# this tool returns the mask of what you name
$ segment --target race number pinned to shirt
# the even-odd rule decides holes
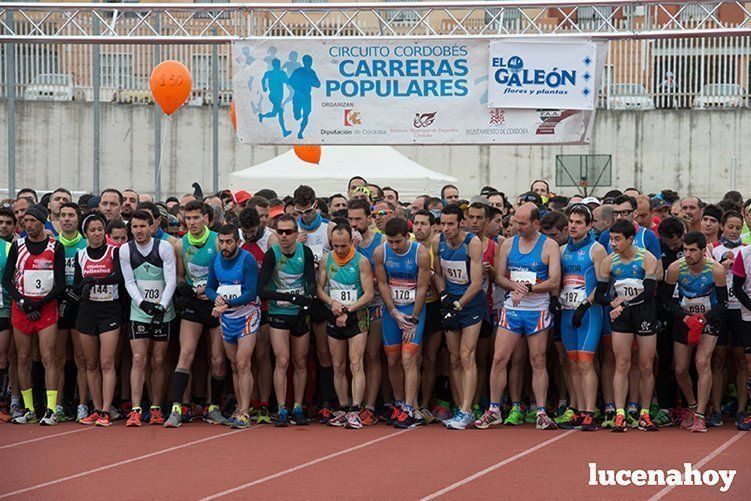
[[[469,282],[468,270],[466,261],[452,261],[441,259],[441,265],[445,279],[453,284],[464,285]]]
[[[586,299],[586,282],[584,276],[580,275],[569,274],[564,277],[563,282],[563,287],[559,297],[562,308],[567,309],[574,309]]]
[[[54,274],[53,270],[24,270],[23,274],[24,290],[23,292],[25,296],[32,297],[41,297],[45,296],[51,292],[54,284]]]
[[[302,289],[296,289],[280,289],[276,292],[283,294],[298,295],[302,293]],[[276,305],[281,308],[290,308],[296,306],[288,301],[279,300]]]
[[[97,285],[93,285],[90,292],[89,297],[90,301],[101,302],[105,302],[114,300],[114,293],[115,285],[109,285],[99,284]]]
[[[225,301],[230,301],[236,299],[241,296],[242,292],[241,284],[223,284],[218,287],[217,292]]]
[[[158,303],[161,299],[164,291],[165,285],[164,281],[154,280],[137,280],[137,287],[143,299],[146,301]]]
[[[632,300],[641,294],[644,289],[643,284],[643,280],[632,278],[622,279],[617,281],[614,286],[618,297],[622,297],[627,300]]]
[[[526,284],[535,285],[537,279],[536,272],[532,271],[522,270],[510,270],[510,277],[511,281]]]
[[[395,305],[407,305],[412,304],[416,301],[417,283],[413,280],[402,280],[395,278],[390,278],[389,283],[392,299]]]
[[[359,295],[357,289],[332,288],[329,292],[329,296],[334,300],[346,306],[349,306],[355,303],[358,299]]]
[[[66,279],[71,283],[73,279],[75,274],[75,263],[76,257],[75,256],[71,257],[65,257],[65,273]]]
[[[708,312],[711,308],[711,299],[707,296],[701,296],[699,297],[690,298],[688,297],[683,297],[681,301],[681,306],[684,311],[690,314],[704,314]]]

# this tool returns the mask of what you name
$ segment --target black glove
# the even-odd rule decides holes
[[[81,299],[83,299],[87,300],[90,298],[91,290],[96,284],[96,281],[92,279],[91,281],[84,283],[83,284],[80,288],[80,295]]]
[[[575,310],[573,315],[572,322],[573,326],[577,328],[581,327],[582,323],[583,317],[587,311],[591,307],[591,303],[588,301],[584,301],[579,304]]]
[[[309,296],[300,294],[295,294],[290,297],[289,302],[295,305],[306,307],[304,306],[309,306],[313,303],[313,298]]]
[[[442,301],[441,314],[441,322],[443,327],[445,331],[456,331],[459,329],[458,320],[458,311],[453,304],[453,302],[449,305],[444,305]]]
[[[154,309],[154,313],[152,317],[152,322],[151,320],[152,325],[158,325],[164,323],[164,318],[166,311],[164,307],[160,304],[155,304],[153,308]]]
[[[184,281],[182,281],[177,284],[176,290],[176,294],[180,296],[185,296],[183,297],[191,298],[195,296],[195,292],[193,288],[188,284]]]
[[[561,306],[558,296],[554,295],[550,295],[550,305],[549,310],[551,314],[556,315],[560,315],[562,309]]]
[[[445,290],[440,294],[440,297],[442,308],[449,308],[453,307],[454,297]]]
[[[161,307],[161,305],[148,301],[143,300],[139,305],[139,307],[147,316],[154,316],[158,310],[158,307]]]
[[[74,290],[79,296],[83,297],[82,291],[86,288],[90,289],[91,287],[97,280],[92,277],[84,277],[81,281],[74,285]]]
[[[64,292],[64,300],[65,300],[70,303],[75,303],[80,301],[80,297],[75,291],[73,287],[67,286]]]
[[[23,304],[22,309],[27,315],[33,312],[41,310],[42,305],[40,301],[28,300],[24,300]]]

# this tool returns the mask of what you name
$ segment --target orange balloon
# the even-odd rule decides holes
[[[297,145],[293,147],[297,157],[306,162],[315,164],[319,164],[321,157],[321,147],[317,145]]]
[[[237,130],[237,126],[236,109],[236,105],[234,101],[232,101],[230,105],[229,115],[230,117],[231,122],[235,130],[236,132]]]
[[[168,60],[161,63],[154,68],[150,77],[150,88],[155,100],[165,114],[170,115],[182,106],[190,95],[192,83],[190,72],[182,63],[172,60]]]

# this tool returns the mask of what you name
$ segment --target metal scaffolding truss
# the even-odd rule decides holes
[[[0,3],[0,42],[36,43],[181,44],[222,44],[246,37],[431,37],[536,37],[583,36],[601,39],[658,38],[689,36],[720,36],[751,33],[751,2],[730,1],[666,0],[609,0],[443,1],[411,1],[311,3],[304,0],[288,3]]]

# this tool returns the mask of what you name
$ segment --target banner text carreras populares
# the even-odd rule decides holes
[[[234,69],[233,82],[239,137],[242,142],[256,144],[559,144],[585,143],[589,140],[594,109],[582,109],[580,105],[568,106],[565,96],[559,97],[560,106],[532,107],[493,107],[488,104],[490,41],[477,39],[385,40],[343,39],[337,41],[277,39],[251,39],[235,43],[233,47]],[[598,84],[605,49],[601,45],[591,71],[594,86]]]

